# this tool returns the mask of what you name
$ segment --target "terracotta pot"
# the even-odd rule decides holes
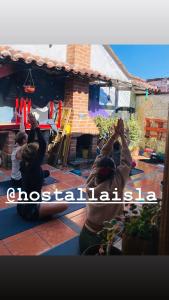
[[[82,254],[83,255],[89,255],[100,256],[99,251],[99,250],[101,246],[102,245],[98,244],[93,246],[92,246],[86,249]],[[122,255],[122,252],[117,248],[113,246],[112,246],[111,250],[110,255]],[[105,251],[106,246],[102,247],[104,248]],[[103,255],[105,255],[104,253]]]
[[[35,91],[35,87],[33,86],[24,86],[24,91],[27,93],[34,93]]]
[[[123,234],[122,241],[122,251],[124,255],[157,255],[158,253],[158,238],[156,237],[152,238],[154,239],[148,240],[142,239],[138,237],[126,236],[128,235]]]

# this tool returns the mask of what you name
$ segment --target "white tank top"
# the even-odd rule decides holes
[[[21,161],[17,159],[16,160],[16,155],[17,151],[21,148],[20,146],[16,144],[14,147],[11,157],[12,163],[12,167],[11,178],[16,180],[20,180],[21,179],[20,164]]]

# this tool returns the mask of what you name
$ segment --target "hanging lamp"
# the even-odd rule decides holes
[[[34,93],[36,89],[34,83],[32,75],[31,69],[29,69],[28,72],[26,79],[23,86],[24,88],[25,93],[29,93],[30,94]]]

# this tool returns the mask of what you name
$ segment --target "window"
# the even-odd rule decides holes
[[[104,106],[115,106],[115,89],[114,87],[108,88],[110,87],[102,87],[100,88],[99,99],[99,105]]]

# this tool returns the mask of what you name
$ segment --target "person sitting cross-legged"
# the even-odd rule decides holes
[[[131,156],[125,136],[124,131],[124,124],[122,119],[119,119],[114,133],[103,147],[100,155],[96,157],[91,174],[89,176],[86,183],[86,187],[87,199],[92,199],[92,192],[90,189],[92,188],[94,192],[94,197],[98,200],[95,202],[87,204],[87,215],[86,220],[84,226],[81,231],[79,240],[80,248],[81,253],[89,247],[97,244],[101,243],[100,237],[96,234],[103,228],[103,222],[108,221],[123,214],[123,204],[108,203],[100,201],[101,192],[108,192],[109,198],[112,200],[113,196],[112,192],[117,188],[118,197],[123,202],[123,191],[126,183],[128,179],[131,168],[132,160]],[[121,141],[121,152],[120,163],[117,167],[112,157],[110,156],[114,142],[120,137]]]

